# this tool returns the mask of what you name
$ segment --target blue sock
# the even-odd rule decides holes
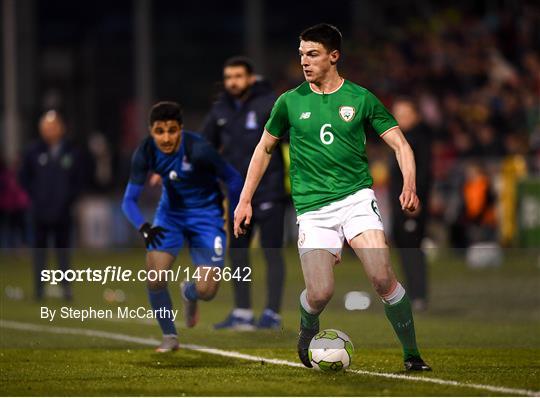
[[[158,310],[162,308],[172,311],[172,302],[167,288],[157,290],[152,290],[148,289],[149,300],[153,310]],[[172,316],[164,317],[159,317],[158,315],[157,319],[164,336],[165,335],[178,335],[173,321]],[[168,312],[169,314],[172,312]]]
[[[186,299],[190,301],[195,301],[199,299],[198,295],[195,282],[188,282],[184,284],[184,288],[183,293]]]

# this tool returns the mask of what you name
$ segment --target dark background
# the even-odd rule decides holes
[[[3,0],[1,9],[2,39],[0,131],[2,154],[8,168],[16,175],[23,150],[38,136],[37,123],[41,112],[53,108],[61,110],[67,120],[69,138],[88,152],[87,159],[95,157],[94,164],[106,165],[90,148],[92,139],[99,137],[105,144],[113,177],[101,182],[90,166],[85,190],[118,198],[125,186],[131,153],[147,130],[145,123],[147,108],[157,100],[176,100],[185,106],[185,128],[197,130],[220,89],[223,62],[232,55],[245,54],[254,59],[258,73],[268,79],[278,94],[299,84],[302,78],[297,51],[299,33],[308,26],[324,21],[337,25],[344,34],[343,56],[339,68],[342,75],[374,92],[389,108],[398,96],[406,95],[418,101],[422,116],[433,132],[433,156],[434,194],[428,206],[433,219],[448,225],[448,204],[452,196],[459,196],[468,162],[478,160],[489,175],[499,198],[505,160],[511,159],[511,181],[523,175],[539,175],[540,165],[540,6],[534,1],[430,1],[357,0],[324,2],[290,1],[180,1],[150,0],[77,2],[54,0]],[[381,141],[372,135],[368,149],[376,186],[387,186],[387,154]],[[515,236],[515,230],[501,240],[508,245]],[[517,156],[524,167],[513,164]],[[519,224],[510,214],[510,224]]]

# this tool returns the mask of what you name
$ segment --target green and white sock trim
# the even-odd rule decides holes
[[[406,293],[406,292],[402,285],[398,282],[397,283],[395,287],[391,292],[384,296],[382,296],[382,299],[383,303],[387,304],[392,305],[396,304],[402,300]]]
[[[300,297],[300,303],[304,310],[308,313],[313,315],[317,315],[320,313],[311,307],[310,306],[307,299],[307,290],[305,289],[301,292]]]
[[[304,289],[300,295],[300,311],[301,319],[300,323],[302,328],[314,330],[319,331],[319,312],[313,309],[309,304],[307,300],[307,291]]]

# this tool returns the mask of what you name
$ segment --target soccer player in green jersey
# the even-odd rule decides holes
[[[371,188],[372,178],[369,172],[365,147],[366,143],[365,126],[369,124],[384,141],[394,150],[403,176],[403,188],[399,199],[403,211],[414,211],[419,205],[416,189],[415,163],[413,152],[393,117],[375,96],[364,88],[344,79],[338,74],[337,65],[340,57],[342,36],[338,29],[328,24],[319,24],[301,32],[299,52],[301,64],[306,81],[299,86],[281,95],[275,103],[261,139],[253,154],[239,202],[235,212],[234,229],[235,235],[242,234],[250,223],[252,215],[251,199],[268,165],[273,150],[277,143],[288,131],[290,135],[290,173],[293,199],[298,218],[299,230],[298,247],[306,288],[300,295],[301,320],[298,353],[303,364],[309,368],[308,348],[310,340],[319,330],[319,316],[333,295],[334,285],[333,265],[339,262],[344,238],[355,251],[376,291],[384,303],[386,314],[403,347],[405,369],[423,371],[432,370],[422,359],[417,347],[411,305],[403,287],[396,279],[390,263],[389,252],[375,196]]]

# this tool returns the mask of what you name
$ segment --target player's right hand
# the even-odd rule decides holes
[[[139,230],[139,231],[143,237],[145,242],[146,248],[151,248],[151,246],[156,247],[161,244],[161,239],[165,237],[164,232],[168,232],[165,228],[158,226],[152,226],[148,223],[144,223]]]
[[[237,206],[234,213],[234,234],[236,238],[244,234],[248,231],[251,226],[252,211],[252,207],[250,203],[242,203],[240,202]]]
[[[404,188],[399,198],[402,210],[406,211],[413,212],[419,207],[420,203],[419,199],[414,189]]]

